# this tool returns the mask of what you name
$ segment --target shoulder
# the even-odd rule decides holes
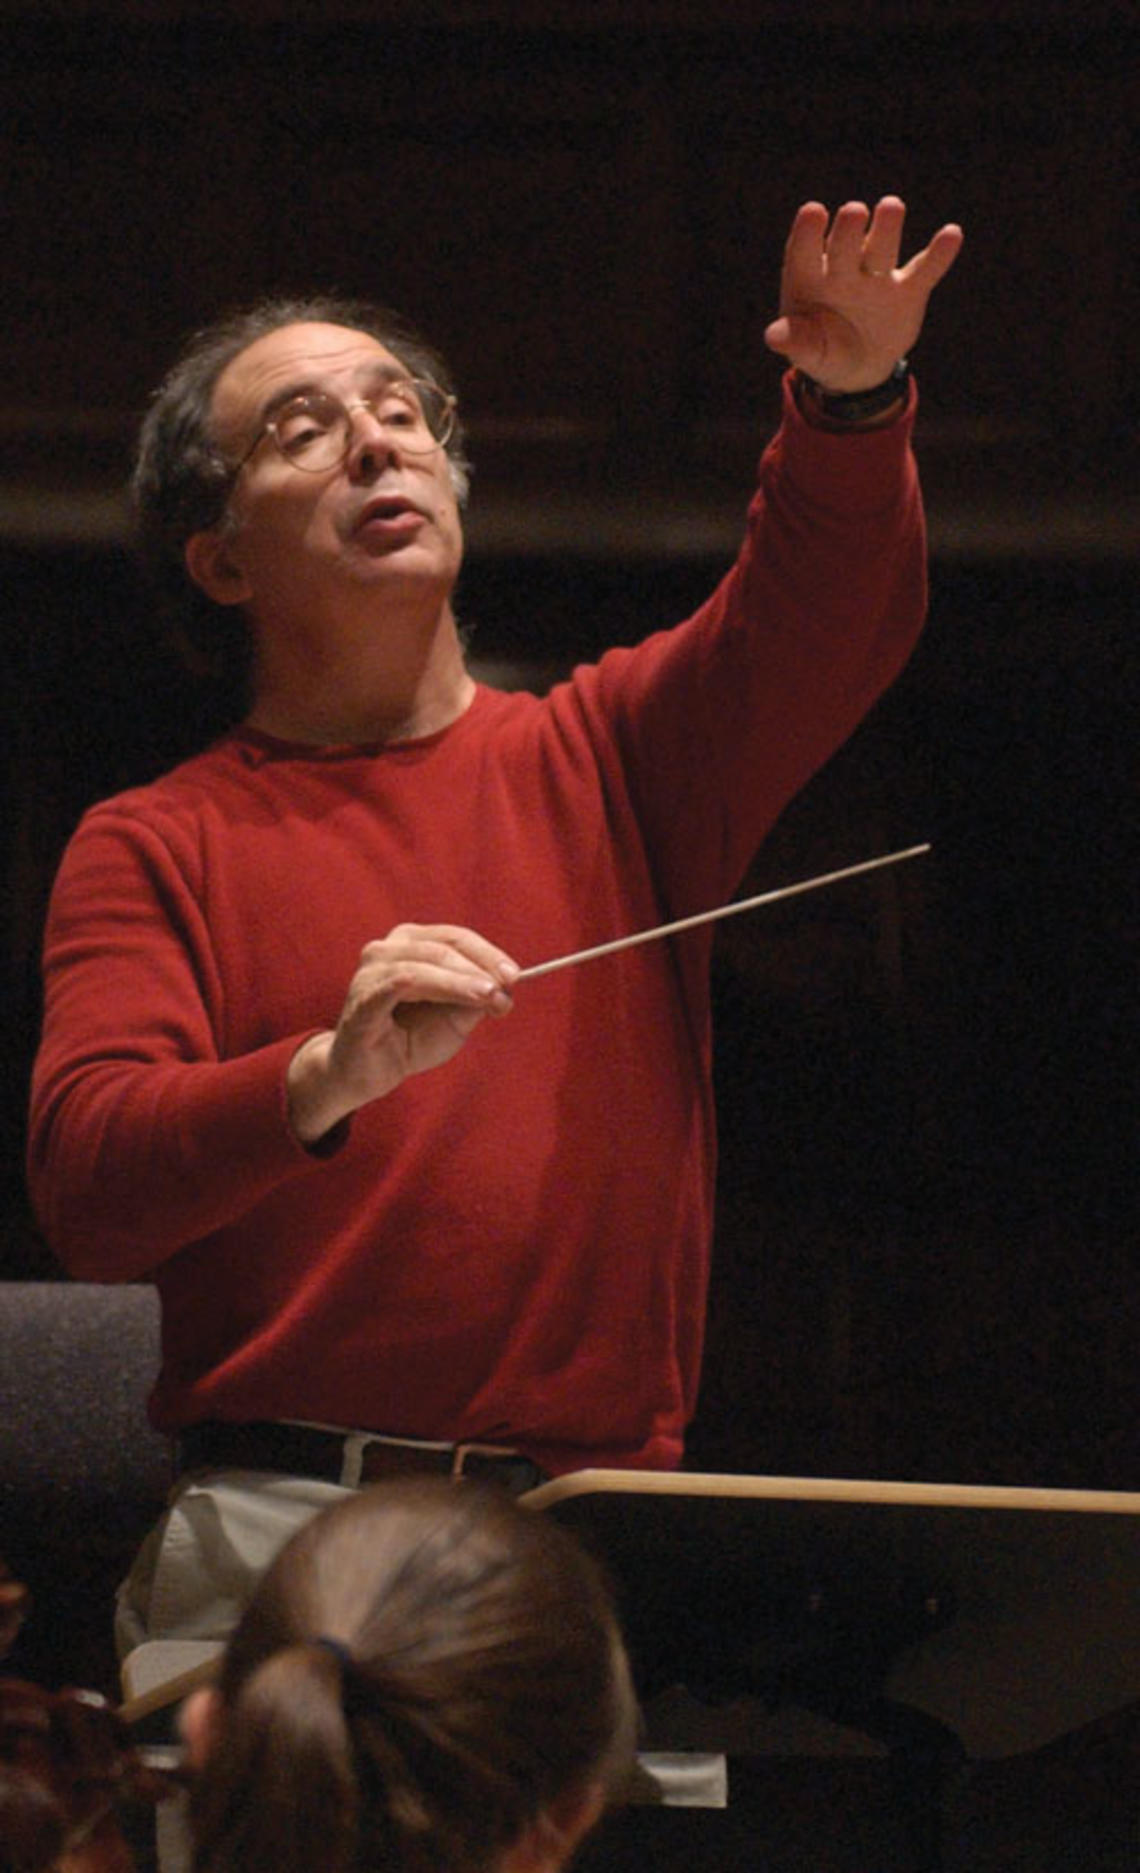
[[[128,788],[94,803],[86,809],[69,842],[67,856],[111,842],[138,850],[163,846],[174,848],[197,842],[197,829],[207,818],[227,816],[227,802],[243,791],[243,766],[234,737],[228,736],[150,781]]]

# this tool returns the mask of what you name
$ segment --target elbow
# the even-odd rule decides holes
[[[77,1153],[69,1147],[63,1125],[37,1125],[33,1119],[27,1161],[27,1185],[33,1213],[47,1246],[72,1279],[108,1284],[147,1276],[160,1258],[150,1235],[139,1228],[140,1219],[129,1199],[116,1204],[110,1181],[95,1167],[85,1173]]]

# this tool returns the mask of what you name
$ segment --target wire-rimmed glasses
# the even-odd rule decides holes
[[[354,413],[365,409],[399,448],[412,454],[424,454],[447,445],[456,429],[456,398],[429,379],[408,377],[391,379],[372,396],[344,401],[329,391],[304,391],[290,398],[266,420],[232,471],[236,477],[268,434],[287,463],[304,472],[321,473],[336,468],[346,460],[354,442]]]

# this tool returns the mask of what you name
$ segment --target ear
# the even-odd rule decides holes
[[[249,584],[236,552],[234,534],[223,520],[217,526],[191,535],[184,549],[184,561],[191,580],[214,602],[223,605],[241,604],[249,598]]]
[[[589,1783],[559,1797],[533,1822],[507,1851],[500,1864],[503,1873],[555,1873],[567,1866],[577,1846],[599,1819],[606,1805],[606,1792],[600,1783]]]
[[[189,1695],[181,1706],[178,1719],[178,1727],[185,1744],[187,1757],[192,1768],[200,1771],[212,1752],[220,1731],[222,1706],[220,1693],[213,1685],[197,1688]]]

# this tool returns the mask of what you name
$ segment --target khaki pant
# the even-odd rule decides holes
[[[164,1515],[144,1543],[118,1595],[115,1623],[116,1644],[121,1660],[143,1644],[181,1640],[226,1640],[266,1569],[286,1541],[319,1510],[350,1493],[337,1485],[305,1478],[250,1471],[219,1470],[194,1474],[176,1485]]]

